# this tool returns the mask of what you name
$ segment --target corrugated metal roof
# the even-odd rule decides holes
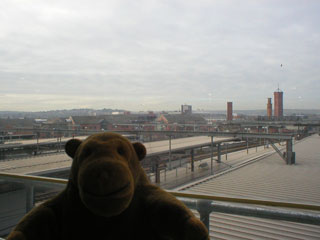
[[[180,189],[193,192],[226,196],[291,202],[320,205],[320,136],[314,135],[294,145],[294,150],[296,153],[296,165],[286,165],[278,155],[274,154],[259,161],[246,166],[232,172],[208,179],[206,181]],[[315,226],[295,223],[291,223],[283,221],[269,220],[217,213],[212,213],[210,220],[210,235],[216,239],[316,239],[320,239],[320,226]]]
[[[288,222],[249,217],[233,215],[227,214],[217,213],[210,215],[210,234],[211,238],[216,239],[250,239],[254,240],[259,239],[304,239],[320,239],[320,227],[318,226],[303,224]]]
[[[68,157],[65,153],[61,154],[61,153],[56,154],[43,156],[39,156],[21,159],[12,160],[6,161],[0,161],[0,171],[11,173],[26,174],[36,173],[41,172],[48,171],[56,169],[67,168],[71,166],[72,160],[72,159]]]

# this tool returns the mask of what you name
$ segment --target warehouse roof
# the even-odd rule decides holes
[[[158,120],[159,121],[163,120],[169,124],[205,124],[207,123],[203,116],[202,116],[198,114],[164,114],[159,117]]]

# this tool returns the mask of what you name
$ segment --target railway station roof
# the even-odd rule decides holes
[[[189,191],[193,193],[206,194],[210,194],[222,196],[263,200],[278,201],[316,205],[320,206],[320,145],[320,136],[314,135],[301,141],[294,145],[294,150],[296,153],[296,165],[288,165],[283,162],[279,155],[275,154],[246,166],[230,172],[210,177],[206,179],[180,188],[179,191]],[[210,220],[211,236],[224,239],[320,239],[320,226],[314,226],[302,224],[290,223],[282,221],[260,219],[240,216],[216,213],[211,213]]]
[[[0,161],[0,171],[5,172],[11,173],[28,174],[34,174],[47,172],[53,171],[59,169],[66,169],[70,167],[72,161],[64,152],[60,152],[60,153],[48,155],[40,155],[33,157],[26,158],[7,161]],[[171,147],[172,151],[178,149],[189,148],[193,146],[198,146],[210,144],[211,139],[207,136],[198,136],[196,137],[182,138],[176,139],[172,139],[171,143]],[[153,155],[168,152],[169,150],[169,143],[168,139],[163,141],[159,141],[151,142],[144,143],[147,149],[147,155]]]

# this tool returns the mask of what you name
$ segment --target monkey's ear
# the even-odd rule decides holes
[[[146,150],[145,146],[142,143],[136,142],[132,144],[134,145],[133,146],[138,157],[140,161],[146,156]]]
[[[69,157],[74,158],[76,152],[78,148],[82,142],[81,140],[77,139],[72,139],[68,141],[65,146],[65,151]]]

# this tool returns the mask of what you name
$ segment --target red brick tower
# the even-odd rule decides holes
[[[232,121],[233,119],[233,103],[231,102],[227,102],[227,121]]]
[[[274,92],[274,115],[276,118],[280,118],[283,117],[283,93],[278,87],[277,91]]]

